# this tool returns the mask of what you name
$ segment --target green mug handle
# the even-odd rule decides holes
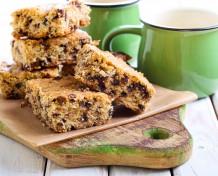
[[[118,35],[127,33],[139,35],[141,36],[142,26],[143,25],[124,25],[122,26],[116,27],[112,29],[109,33],[107,33],[102,41],[102,49],[105,50],[112,51],[111,41],[114,40],[112,39]]]

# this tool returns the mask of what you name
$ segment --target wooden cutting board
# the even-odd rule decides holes
[[[66,133],[56,133],[44,127],[33,114],[30,107],[20,108],[21,100],[4,100],[0,98],[0,133],[10,137],[32,149],[38,152],[47,158],[60,165],[66,167],[77,167],[93,165],[122,165],[152,168],[169,168],[177,166],[187,161],[191,154],[192,148],[192,143],[191,136],[185,128],[180,120],[181,109],[180,106],[189,102],[194,101],[197,97],[194,93],[188,92],[180,92],[174,91],[157,86],[155,86],[156,90],[156,96],[152,99],[150,107],[143,114],[136,114],[126,109],[120,108],[116,110],[110,123],[100,126],[80,130],[76,130]]]
[[[181,118],[184,117],[185,106],[173,109],[135,122],[124,125],[114,128],[80,137],[42,146],[35,147],[30,144],[24,143],[26,145],[59,165],[66,167],[77,167],[99,165],[121,165],[142,167],[149,168],[170,168],[178,166],[184,163],[190,158],[192,151],[192,137],[181,122]],[[5,129],[7,136],[14,138],[14,135]]]

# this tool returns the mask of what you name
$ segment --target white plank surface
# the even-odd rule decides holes
[[[109,174],[110,172],[109,176],[171,176],[170,172],[171,171],[167,169],[165,170],[156,170],[140,168],[132,167],[113,166],[111,166],[110,169]]]
[[[218,92],[216,93],[212,96],[212,99],[213,105],[218,119]]]
[[[89,167],[77,168],[65,168],[57,165],[49,160],[48,159],[47,165],[46,172],[45,176],[108,176],[108,167],[104,166]]]
[[[43,176],[45,167],[45,158],[28,148],[20,144],[15,141],[4,136],[0,134],[0,175],[3,176]]]
[[[192,135],[194,140],[193,154],[190,160],[185,164],[173,170],[174,176],[218,176],[218,125],[216,117],[210,98],[204,98],[206,99],[199,100],[195,102],[188,105],[187,108],[187,115],[184,122],[186,126]]]

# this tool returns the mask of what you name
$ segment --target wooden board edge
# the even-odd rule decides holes
[[[107,165],[112,165],[129,166],[147,168],[160,169],[164,169],[171,168],[179,166],[183,164],[189,160],[192,154],[192,149],[193,145],[190,139],[186,146],[182,148],[178,149],[168,149],[160,151],[150,150],[139,148],[135,149],[122,146],[99,146],[95,147],[83,148],[76,150],[61,150],[54,152],[45,147],[39,147],[37,150],[49,159],[55,163],[61,166],[66,167],[82,167],[86,166]]]

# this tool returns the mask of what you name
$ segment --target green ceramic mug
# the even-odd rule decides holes
[[[107,35],[103,41],[103,50],[110,50],[110,42],[116,35],[126,33],[133,33],[141,36],[141,41],[138,56],[138,65],[137,69],[145,74],[146,77],[153,83],[175,90],[186,90],[195,92],[199,98],[202,98],[212,94],[218,90],[218,14],[209,11],[197,9],[175,9],[159,13],[153,16],[142,17],[141,20],[144,24],[141,26],[121,26],[113,30]]]
[[[104,37],[109,31],[115,27],[121,26],[122,25],[129,24],[136,25],[141,24],[139,16],[138,1],[139,0],[84,0],[85,4],[91,7],[91,14],[90,12],[91,21],[90,25],[84,29],[93,39],[102,41]],[[122,51],[128,54],[134,58],[129,63],[134,65],[135,61],[136,62],[138,50],[137,47],[135,48],[134,46],[139,46],[140,41],[140,37],[136,35],[130,34],[125,34],[123,35],[117,36],[112,42],[112,51]],[[102,43],[100,42],[99,48],[102,49]]]

